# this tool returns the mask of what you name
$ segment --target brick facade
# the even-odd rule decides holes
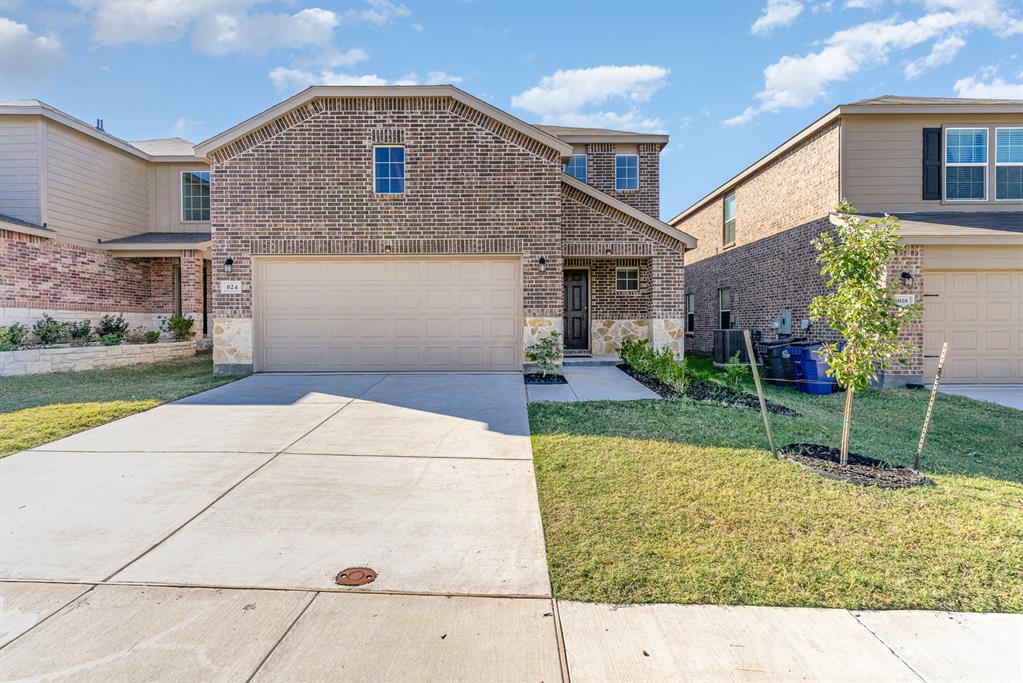
[[[557,329],[563,312],[563,258],[605,252],[609,244],[615,256],[644,256],[655,265],[661,258],[666,263],[648,276],[655,313],[678,313],[680,290],[659,292],[660,282],[681,285],[681,245],[671,237],[562,183],[560,153],[452,99],[443,97],[320,98],[213,152],[212,183],[213,264],[233,258],[234,271],[229,277],[214,267],[213,315],[224,342],[215,341],[214,361],[227,366],[251,364],[252,274],[253,256],[265,254],[374,255],[522,254],[523,308],[527,340],[539,330]],[[405,193],[398,196],[373,193],[373,144],[398,142],[405,146]],[[221,294],[217,281],[223,278],[241,282],[242,294]],[[656,206],[657,187],[646,191]],[[647,159],[648,173],[656,173],[656,163]]]
[[[588,183],[602,192],[636,208],[653,217],[658,217],[660,210],[660,179],[659,175],[660,153],[660,146],[656,144],[618,145],[611,143],[591,143],[586,146]],[[634,191],[617,191],[615,181],[616,165],[615,158],[617,154],[639,154],[639,189]]]

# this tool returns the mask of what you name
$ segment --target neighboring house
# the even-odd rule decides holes
[[[196,146],[211,166],[214,346],[215,371],[431,370],[520,371],[525,347],[553,330],[564,334],[565,349],[575,353],[612,354],[624,337],[643,337],[682,353],[683,252],[696,244],[690,236],[654,218],[659,196],[659,153],[667,137],[599,130],[532,126],[452,86],[320,87],[308,89]]]
[[[893,367],[884,379],[889,386],[932,380],[942,342],[950,343],[944,382],[1023,383],[1023,101],[884,97],[838,106],[668,222],[700,240],[697,248],[686,255],[687,348],[711,352],[715,328],[751,328],[768,340],[790,336],[832,340],[835,335],[822,324],[807,321],[810,300],[825,290],[811,239],[831,227],[832,212],[844,196],[864,215],[896,214],[902,221],[903,250],[888,266],[889,277],[897,281],[902,298],[924,304],[923,316],[905,332],[917,348],[906,364]]]
[[[31,325],[45,313],[59,319],[91,319],[95,324],[104,313],[123,313],[130,323],[155,330],[162,318],[179,312],[196,319],[195,332],[210,328],[206,313],[210,237],[208,164],[194,155],[192,143],[179,138],[127,142],[38,101],[0,101],[0,326],[18,322]]]

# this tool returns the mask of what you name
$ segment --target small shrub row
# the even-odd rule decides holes
[[[131,328],[123,315],[104,315],[94,328],[90,320],[70,321],[58,321],[48,314],[43,314],[42,318],[34,323],[31,329],[20,323],[0,327],[0,351],[16,350],[27,345],[51,346],[61,344],[84,345],[97,341],[106,346],[119,345],[122,341],[132,344],[151,344],[159,341],[160,331],[147,329],[141,326]],[[164,319],[160,327],[176,340],[186,340],[192,337],[193,320],[184,316],[176,315]]]
[[[686,390],[697,378],[695,372],[689,367],[688,359],[678,360],[670,347],[656,350],[651,347],[649,340],[623,340],[619,353],[622,360],[640,373],[651,376],[683,395]]]

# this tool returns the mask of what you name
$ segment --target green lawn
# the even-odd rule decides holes
[[[238,377],[212,377],[212,355],[207,352],[188,358],[165,363],[83,372],[71,372],[0,378],[0,457],[37,446],[108,422],[121,417],[150,409],[162,403],[228,383]]]
[[[1023,415],[1015,410],[943,394],[935,407],[934,422],[921,468],[936,485],[905,490],[880,490],[831,481],[770,456],[759,412],[686,400],[530,405],[530,413],[539,492],[555,594],[562,599],[624,603],[657,602],[874,608],[914,608],[977,611],[1023,611]],[[911,465],[928,394],[922,390],[869,390],[856,395],[852,450]],[[812,396],[770,387],[768,397],[803,412],[802,418],[770,416],[780,444],[801,440],[838,445],[843,396]],[[704,373],[713,374],[708,363],[697,361]]]

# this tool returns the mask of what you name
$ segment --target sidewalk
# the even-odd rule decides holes
[[[677,605],[641,605],[619,606],[558,601],[558,605],[572,683],[614,682],[747,681],[905,681],[926,682],[949,681],[1006,682],[1023,680],[1023,615],[903,611],[851,611],[835,609]]]

